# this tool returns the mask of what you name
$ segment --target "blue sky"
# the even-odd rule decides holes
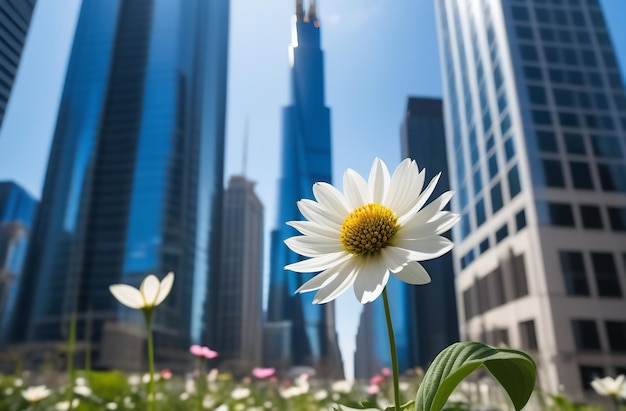
[[[343,171],[350,167],[366,175],[374,158],[379,155],[392,169],[401,161],[399,131],[408,95],[440,96],[442,87],[432,0],[318,0],[318,13],[321,21],[322,45],[325,53],[326,101],[331,110],[334,180],[340,184]],[[242,172],[244,121],[249,118],[249,151],[246,174],[257,183],[256,190],[265,206],[266,232],[275,226],[281,130],[281,108],[288,104],[289,70],[287,49],[290,39],[290,20],[296,0],[251,1],[247,0],[231,0],[231,7],[227,124],[226,177]],[[40,195],[63,82],[80,0],[38,0],[30,32],[0,135],[0,180],[13,179],[37,197]],[[336,312],[344,358],[349,368],[360,307],[350,292],[340,297]],[[601,0],[623,72],[626,65],[626,29],[622,19],[626,14],[626,0]]]

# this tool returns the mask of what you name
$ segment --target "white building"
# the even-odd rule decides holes
[[[454,258],[461,338],[525,350],[537,360],[539,386],[551,393],[564,392],[577,400],[589,392],[590,378],[626,373],[626,99],[618,65],[598,0],[435,0],[444,86],[446,137],[452,189],[456,191],[452,207],[463,216],[454,233],[456,243]]]

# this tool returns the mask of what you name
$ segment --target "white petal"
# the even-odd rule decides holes
[[[341,272],[343,265],[340,265],[330,268],[318,274],[298,288],[295,293],[300,293],[318,290],[323,287],[331,281],[335,279]]]
[[[425,176],[425,171],[419,172],[416,162],[406,158],[398,167],[392,176],[387,196],[384,205],[393,210],[399,215],[402,215],[409,211],[417,201],[422,188]]]
[[[338,230],[334,230],[318,224],[314,222],[310,221],[290,221],[286,223],[286,224],[298,230],[301,234],[331,239],[338,238],[340,234]]]
[[[144,299],[146,306],[154,306],[159,292],[160,287],[160,283],[158,279],[154,274],[150,274],[143,280],[140,287],[140,291]]]
[[[396,273],[393,273],[397,278],[407,283],[411,284],[420,285],[430,283],[431,279],[429,275],[422,265],[417,262],[410,262],[400,271]]]
[[[323,304],[331,301],[336,298],[352,285],[356,277],[358,260],[356,259],[352,259],[343,264],[335,277],[321,288],[319,290],[316,294],[313,301],[314,304]]]
[[[297,206],[304,217],[308,220],[316,223],[324,227],[336,230],[340,230],[343,219],[328,212],[312,200],[304,199],[297,202]]]
[[[344,195],[351,209],[355,209],[371,202],[369,195],[369,191],[367,183],[357,172],[351,169],[347,169],[345,173],[344,172],[343,187]]]
[[[441,236],[437,236],[425,239],[403,240],[393,246],[409,251],[411,260],[416,261],[422,261],[436,258],[444,254],[453,248],[453,242],[446,238]]]
[[[380,158],[376,158],[373,163],[368,180],[368,185],[371,198],[371,202],[381,204],[383,203],[386,194],[390,183],[390,177],[389,172],[384,162]]]
[[[407,225],[401,227],[394,237],[394,240],[398,242],[409,239],[424,239],[428,237],[439,235],[451,229],[460,219],[460,215],[447,212],[443,212],[430,222],[420,225],[410,224],[411,222],[407,223]]]
[[[398,223],[403,226],[410,218],[422,208],[427,201],[434,190],[439,179],[442,173],[438,173],[430,182],[424,191],[420,195],[417,201],[414,205],[406,214],[402,215],[398,218]]]
[[[438,212],[442,210],[448,204],[454,193],[453,191],[449,191],[444,193],[425,207],[412,216],[405,222],[404,227],[408,228],[413,226],[426,224],[434,218]]]
[[[109,286],[109,290],[118,301],[124,305],[134,309],[140,309],[144,307],[145,303],[141,293],[138,289],[129,285],[125,284],[117,284]]]
[[[174,272],[169,272],[161,282],[160,285],[159,292],[155,301],[155,305],[161,304],[171,291],[173,285],[174,279]]]
[[[345,251],[342,246],[338,238],[335,240],[305,236],[295,236],[285,240],[285,244],[293,251],[304,256],[315,257],[331,253]]]
[[[378,257],[379,258],[369,258],[360,266],[354,282],[354,292],[357,299],[361,304],[369,303],[377,298],[382,292],[389,278],[389,272],[382,258]]]
[[[313,193],[317,201],[325,208],[329,211],[335,213],[343,219],[349,214],[350,208],[343,194],[332,185],[324,182],[318,182],[313,185]]]
[[[342,263],[351,257],[353,254],[343,251],[341,252],[327,254],[317,257],[310,258],[296,263],[290,264],[284,267],[287,270],[298,272],[315,272],[322,271],[334,266]]]
[[[402,269],[402,267],[412,260],[409,258],[411,253],[406,250],[391,246],[381,249],[381,255],[384,259],[387,267],[392,273],[394,273]]]

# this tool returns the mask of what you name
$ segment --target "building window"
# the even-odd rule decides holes
[[[619,191],[626,192],[626,166],[619,164],[612,164],[598,163],[597,166],[602,188],[605,191]]]
[[[553,92],[555,102],[558,106],[565,107],[570,107],[574,106],[574,99],[572,91],[564,89],[554,89]]]
[[[472,286],[463,292],[463,299],[465,315],[465,319],[466,321],[470,319],[475,315],[473,307],[474,306],[473,299],[474,294],[475,290],[474,286]]]
[[[565,127],[578,127],[579,123],[577,115],[573,113],[566,113],[562,112],[558,114],[560,124]]]
[[[620,142],[617,137],[613,136],[592,135],[591,139],[593,150],[595,155],[599,157],[610,158],[624,158]]]
[[[589,166],[584,162],[574,161],[569,162],[573,186],[578,189],[589,189],[593,190],[594,188]]]
[[[566,150],[569,154],[585,154],[586,152],[584,142],[582,135],[578,134],[570,133],[565,133],[563,137],[564,137],[565,146]]]
[[[577,350],[586,351],[599,351],[601,348],[597,326],[595,320],[581,320],[573,319],[571,322],[572,330]]]
[[[514,166],[509,170],[508,175],[508,179],[510,194],[511,199],[515,197],[521,191],[521,187],[517,166]]]
[[[501,186],[499,182],[492,187],[491,192],[492,211],[494,214],[503,207],[503,199],[502,195]]]
[[[534,123],[540,125],[551,125],[551,119],[550,112],[542,110],[533,110],[532,113]]]
[[[480,254],[482,254],[487,251],[490,247],[490,245],[489,238],[484,239],[479,245],[479,250]]]
[[[542,73],[540,68],[535,66],[524,66],[524,72],[527,79],[534,80],[542,80]]]
[[[622,295],[621,288],[613,255],[612,253],[593,252],[591,254],[599,296],[610,297],[621,297]]]
[[[534,322],[534,320],[528,320],[530,321],[520,322],[519,325],[519,329],[521,341],[522,349],[538,351],[538,347]]]
[[[582,252],[566,251],[560,251],[559,254],[565,285],[566,291],[568,295],[589,296],[589,290]]]
[[[618,352],[626,352],[626,322],[622,321],[605,321],[605,325],[607,333],[609,344],[611,351]]]
[[[486,219],[485,209],[484,204],[484,200],[482,199],[477,202],[475,207],[476,217],[477,227],[478,227],[484,223]]]
[[[515,155],[515,150],[514,146],[513,137],[511,137],[505,141],[504,146],[505,150],[505,154],[507,161],[511,160]]]
[[[600,211],[600,207],[589,205],[581,205],[580,208],[582,223],[584,228],[595,229],[602,229],[603,225]]]
[[[508,347],[510,345],[509,340],[508,329],[504,328],[500,328],[502,329],[494,329],[492,332],[493,337],[493,341],[492,344],[497,347],[500,346]]]
[[[520,50],[523,60],[528,61],[537,61],[538,59],[537,51],[533,45],[520,45]]]
[[[537,131],[537,137],[539,149],[543,152],[558,152],[555,134],[553,132],[543,131]]]
[[[544,88],[539,86],[528,86],[529,96],[531,104],[544,105],[546,104],[546,97]]]
[[[561,162],[557,160],[549,160],[546,159],[542,160],[544,175],[546,186],[551,187],[556,187],[558,188],[565,187],[565,184],[561,164]]]
[[[498,171],[498,164],[497,157],[495,153],[493,153],[489,159],[489,171],[490,179],[492,179],[497,175]]]
[[[512,261],[513,277],[513,285],[514,299],[520,298],[524,296],[528,295],[528,287],[525,267],[525,263],[524,254],[519,254],[521,255],[514,256]]]
[[[499,243],[508,236],[508,228],[506,224],[503,225],[503,226],[496,231],[496,244]]]
[[[526,219],[525,212],[526,211],[522,210],[521,211],[517,213],[515,217],[516,223],[516,228],[518,232],[523,229],[526,225]]]
[[[548,203],[548,208],[549,216],[551,224],[555,226],[570,227],[575,227],[573,213],[571,205],[564,203]]]
[[[626,208],[608,207],[609,220],[612,230],[617,231],[626,231]]]
[[[600,366],[594,366],[580,365],[579,369],[580,371],[581,378],[583,389],[588,391],[592,390],[591,383],[594,379],[599,378],[604,378],[605,374],[604,368]]]

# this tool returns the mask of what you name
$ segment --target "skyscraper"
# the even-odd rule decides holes
[[[331,182],[330,110],[325,106],[323,55],[320,45],[320,23],[316,14],[316,2],[312,1],[306,15],[301,0],[296,0],[296,14],[292,17],[292,39],[289,49],[291,92],[289,105],[283,109],[282,171],[279,186],[279,203],[278,226],[272,234],[268,312],[268,320],[272,322],[289,321],[290,327],[285,329],[290,335],[290,361],[292,365],[302,365],[315,367],[319,373],[336,376],[342,374],[340,357],[334,323],[334,304],[312,305],[313,295],[294,294],[296,289],[312,276],[283,271],[284,266],[298,260],[299,256],[288,250],[283,241],[297,232],[284,224],[288,221],[302,219],[296,205],[297,201],[304,198],[312,198],[312,185],[318,181]]]
[[[37,201],[20,186],[10,181],[2,181],[0,185],[0,344],[7,342],[8,330],[10,319],[14,312],[28,245],[30,232],[36,209]]]
[[[263,240],[263,206],[254,191],[254,183],[241,176],[232,176],[224,196],[223,223],[221,269],[217,275],[216,287],[220,310],[216,314],[216,341],[214,347],[219,353],[220,368],[229,370],[236,375],[249,375],[252,368],[261,365],[262,346]]]
[[[222,189],[229,1],[97,0],[82,3],[64,88],[41,201],[24,278],[34,289],[21,295],[19,321],[15,321],[15,339],[24,342],[55,342],[65,339],[68,322],[73,311],[77,312],[77,334],[79,342],[91,340],[94,366],[139,367],[142,333],[142,313],[122,306],[109,294],[108,285],[121,282],[136,285],[150,272],[162,277],[170,270],[176,273],[173,291],[155,315],[154,326],[157,361],[172,359],[190,344],[205,342],[205,324],[212,324],[208,293],[210,274],[218,270]]]
[[[422,263],[424,267],[431,276],[432,282],[424,286],[405,286],[408,295],[406,312],[408,317],[409,343],[411,354],[411,364],[426,369],[430,363],[442,349],[459,340],[459,336],[452,253],[447,253],[442,256]],[[426,181],[430,181],[438,172],[443,174],[430,198],[436,198],[450,189],[446,150],[442,103],[440,99],[410,97],[408,101],[405,115],[401,130],[402,157],[415,159],[419,167],[426,169]],[[449,237],[450,233],[444,234]]]
[[[0,34],[0,126],[1,126],[16,75],[25,41],[29,28],[32,14],[35,6],[36,0],[5,0],[0,3]]]
[[[531,353],[538,363],[538,383],[549,392],[564,392],[577,398],[589,390],[590,378],[626,372],[626,234],[626,99],[618,65],[598,0],[435,0],[444,83],[445,119],[452,187],[457,193],[451,207],[463,217],[453,234],[456,242],[454,259],[462,338],[521,348]]]

